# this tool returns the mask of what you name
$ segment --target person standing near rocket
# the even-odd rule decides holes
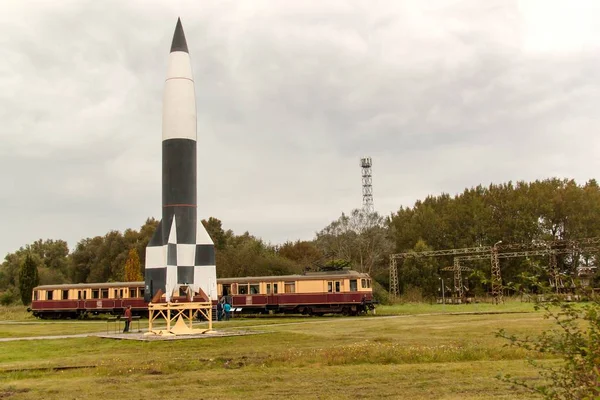
[[[167,302],[183,287],[189,287],[194,293],[200,293],[200,289],[212,299],[216,299],[216,273],[214,244],[201,222],[197,217],[197,130],[195,92],[190,58],[186,39],[180,19],[178,19],[173,38],[168,61],[167,75],[164,88],[162,122],[162,218],[146,249],[145,276],[145,300],[149,301],[161,290]]]

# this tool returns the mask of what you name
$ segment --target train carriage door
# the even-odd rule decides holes
[[[278,292],[278,284],[274,282],[268,282],[266,284],[267,304],[270,305],[277,305],[278,303],[278,298],[276,295]]]
[[[116,309],[120,309],[124,307],[123,304],[123,290],[122,288],[120,289],[114,289],[115,300],[114,301],[114,308]]]
[[[226,297],[231,295],[231,284],[223,284],[222,287],[222,291],[221,295],[222,297]]]
[[[335,296],[336,293],[340,293],[342,289],[341,281],[327,281],[327,302],[334,302],[338,300],[339,300],[339,296]]]

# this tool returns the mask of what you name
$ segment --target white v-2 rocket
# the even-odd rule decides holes
[[[180,19],[178,19],[173,38],[169,58],[164,90],[162,120],[162,218],[146,249],[145,272],[145,300],[149,301],[161,290],[167,302],[174,296],[179,296],[180,290],[189,288],[195,293],[201,293],[200,289],[211,299],[217,299],[215,255],[214,244],[201,222],[197,217],[197,127],[195,93],[191,64],[186,40]]]

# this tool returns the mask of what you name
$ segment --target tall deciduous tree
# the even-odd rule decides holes
[[[333,253],[338,258],[352,261],[353,267],[362,272],[372,273],[376,265],[385,262],[384,258],[392,249],[392,243],[390,239],[390,231],[386,219],[375,213],[368,213],[361,209],[355,209],[348,215],[344,214],[317,234],[316,244],[326,253]]]
[[[31,300],[33,288],[37,286],[39,282],[39,278],[38,273],[37,266],[31,254],[27,254],[23,263],[20,270],[19,277],[19,287],[21,299],[24,305],[28,305],[31,304]]]
[[[134,248],[129,251],[128,258],[125,265],[125,281],[130,282],[139,281],[144,280],[141,273],[141,269],[140,260],[136,249]]]

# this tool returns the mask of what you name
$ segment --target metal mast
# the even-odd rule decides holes
[[[373,213],[374,211],[373,199],[372,188],[372,159],[369,157],[365,157],[360,159],[360,164],[362,171],[362,183],[363,205],[363,210],[368,213]]]
[[[390,261],[390,289],[389,291],[391,295],[392,295],[394,299],[398,296],[399,292],[399,284],[397,266],[397,259],[392,257]]]
[[[492,247],[491,262],[491,288],[493,300],[496,305],[503,301],[502,284],[501,271],[497,243]]]

